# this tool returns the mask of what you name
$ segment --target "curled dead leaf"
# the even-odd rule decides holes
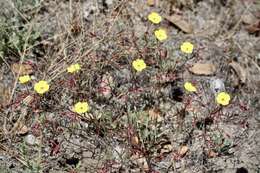
[[[134,145],[138,145],[139,144],[139,140],[137,136],[132,136],[131,139],[131,144]]]
[[[188,22],[184,20],[182,16],[180,15],[175,14],[170,16],[165,16],[165,20],[166,19],[170,22],[176,26],[184,32],[187,33],[191,33],[193,32],[193,28],[191,24],[191,23]]]
[[[164,145],[160,151],[161,154],[168,153],[172,151],[173,147],[171,144],[166,144],[168,145]]]
[[[189,67],[189,71],[195,74],[200,75],[211,75],[215,73],[216,72],[216,68],[214,64],[208,63],[198,63],[194,64],[190,69]]]
[[[11,69],[14,73],[22,75],[26,75],[31,74],[33,73],[33,69],[31,65],[27,64],[23,64],[15,63],[11,65]]]
[[[181,147],[178,153],[180,153],[178,154],[182,157],[188,152],[189,148],[186,146],[181,146]]]
[[[23,135],[27,134],[29,130],[27,126],[25,125],[24,125],[19,129],[18,130],[17,134],[19,135]]]
[[[149,168],[146,158],[144,156],[137,153],[131,156],[131,160],[132,160],[138,164],[140,168],[141,168],[145,171],[148,171],[149,169]]]
[[[158,109],[155,108],[148,110],[149,119],[153,121],[156,120],[158,121],[156,122],[160,122],[164,119],[161,117],[161,111]]]
[[[250,25],[246,26],[247,31],[251,34],[256,34],[260,32],[260,20]]]
[[[138,159],[137,162],[139,166],[144,170],[142,171],[149,171],[149,167],[147,161],[145,157],[142,157]]]
[[[246,82],[247,75],[245,74],[247,74],[244,68],[242,66],[241,67],[239,63],[232,61],[234,62],[232,62],[229,64],[235,71],[241,82],[244,83]]]
[[[217,153],[212,150],[211,149],[208,153],[208,157],[213,158],[217,157],[218,153]]]
[[[147,5],[152,6],[155,4],[155,0],[147,0]]]
[[[32,97],[34,96],[29,95],[27,96],[23,99],[23,104],[27,105],[27,106],[31,104],[32,103],[34,98]]]

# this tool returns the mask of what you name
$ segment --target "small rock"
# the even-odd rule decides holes
[[[159,106],[160,110],[166,111],[169,111],[171,109],[172,105],[170,102],[162,102],[162,104],[161,102]]]
[[[256,120],[259,121],[260,121],[260,112],[258,112],[255,117]]]
[[[243,15],[242,14],[241,20],[242,18],[243,23],[248,24],[252,24],[256,22],[257,20],[257,19],[253,14],[248,12],[249,13],[247,13]]]
[[[210,82],[210,87],[211,91],[215,94],[213,95],[216,95],[220,92],[225,91],[225,87],[224,83],[221,79],[215,78],[217,79],[212,79]]]
[[[52,122],[53,120],[54,122],[55,114],[54,113],[47,113],[45,117],[47,118],[45,119]]]
[[[31,134],[27,135],[25,138],[25,142],[29,145],[35,145],[37,142],[37,140],[35,136]]]
[[[107,0],[105,1],[106,5],[108,5],[109,6],[113,4],[113,0]]]
[[[94,13],[99,13],[99,11],[94,2],[90,1],[87,1],[87,2],[83,4],[83,15],[84,19],[89,20],[91,14]]]
[[[3,155],[0,155],[0,160],[5,160],[7,158]]]
[[[113,152],[113,156],[116,160],[120,160],[121,157],[124,152],[124,150],[120,145],[116,145],[114,148]]]
[[[180,169],[181,167],[181,162],[179,161],[175,163],[175,167],[176,169]]]
[[[129,69],[123,68],[125,69],[122,69],[118,71],[116,71],[116,75],[118,79],[118,83],[122,84],[126,83],[131,80],[132,74]]]
[[[89,151],[84,151],[82,155],[83,155],[83,158],[91,158],[93,155],[93,153]]]

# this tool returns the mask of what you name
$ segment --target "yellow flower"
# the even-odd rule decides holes
[[[88,112],[90,108],[89,107],[88,103],[86,102],[79,102],[75,104],[73,110],[75,112],[79,114],[82,114]]]
[[[167,39],[167,33],[165,29],[157,29],[159,30],[155,30],[154,33],[156,37],[159,41],[163,41]]]
[[[70,65],[67,69],[67,72],[71,73],[78,72],[81,68],[79,64],[77,63],[78,64],[74,64]]]
[[[34,85],[34,89],[37,93],[42,94],[48,91],[49,89],[49,83],[48,85],[47,81],[42,80],[38,82]]]
[[[133,68],[137,71],[140,72],[146,68],[147,67],[146,64],[143,59],[137,59],[133,61],[132,64]]]
[[[193,44],[189,42],[184,42],[181,46],[181,51],[185,53],[190,54],[193,52],[193,48],[194,48]]]
[[[19,78],[19,82],[22,84],[29,82],[31,79],[32,78],[28,75],[23,75],[25,76],[20,76]]]
[[[225,106],[229,104],[230,100],[230,95],[228,93],[224,92],[220,92],[216,97],[216,100],[218,104]]]
[[[192,92],[196,92],[197,90],[195,86],[191,83],[189,82],[185,82],[184,87],[187,91]]]
[[[162,18],[158,13],[154,12],[153,12],[148,15],[148,19],[153,23],[155,24],[159,24],[162,20]]]

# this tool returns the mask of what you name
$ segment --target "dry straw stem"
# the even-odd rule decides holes
[[[104,35],[101,39],[96,42],[94,42],[92,46],[83,54],[82,55],[75,58],[71,63],[75,63],[79,61],[81,59],[86,56],[97,48],[97,45],[98,47],[100,43],[107,40]],[[108,30],[107,35],[111,33],[111,30],[115,23],[124,6],[124,4],[128,1],[126,0],[122,2],[119,5],[113,9],[111,13],[112,15],[112,13],[115,9],[119,8],[119,9],[115,18],[114,18],[112,23]],[[49,82],[50,82],[59,77],[65,72],[66,72],[66,64],[63,64],[65,65],[59,67],[55,69],[55,71],[59,72],[53,75],[52,75],[48,81]],[[80,49],[84,49],[84,47],[83,47]],[[103,25],[105,23],[104,21]],[[77,40],[73,41],[76,42],[76,41]]]
[[[9,105],[10,104],[13,98],[14,93],[17,85],[18,79],[20,75],[21,68],[21,64],[23,64],[25,55],[26,55],[27,45],[28,47],[28,41],[31,35],[33,24],[34,23],[30,23],[29,29],[28,31],[28,35],[25,41],[24,47],[23,50],[25,51],[21,52],[18,52],[21,58],[19,62],[20,66],[18,74],[15,76],[15,80],[13,88],[11,94],[9,101]],[[17,11],[22,18],[29,23],[29,22],[25,17],[14,5],[11,1],[7,1],[11,3],[11,7],[16,11]],[[19,50],[18,47],[17,50]]]
[[[24,46],[24,51],[22,52],[18,52],[21,58],[19,62],[19,69],[17,75],[15,76],[15,80],[13,88],[11,94],[9,101],[9,105],[10,104],[13,98],[14,93],[17,85],[19,76],[20,76],[22,65],[24,61],[24,58],[26,54],[26,49],[28,41],[29,38],[31,33],[33,24],[31,24],[29,29],[29,33],[27,38],[26,39]],[[18,48],[17,50],[19,50]]]
[[[236,24],[231,30],[227,33],[226,34],[223,38],[223,40],[227,40],[231,38],[235,33],[237,29],[242,21],[243,17],[242,16],[247,13],[251,6],[252,6],[253,2],[254,1],[250,1],[249,6],[248,4],[245,10],[244,10]]]

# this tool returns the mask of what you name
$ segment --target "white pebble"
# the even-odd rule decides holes
[[[35,144],[37,140],[35,136],[31,134],[27,135],[25,138],[25,142],[29,145],[34,145]]]
[[[211,90],[214,94],[215,95],[219,93],[220,92],[225,91],[225,87],[224,83],[221,79],[215,78],[217,79],[212,79],[210,82],[210,86]]]

